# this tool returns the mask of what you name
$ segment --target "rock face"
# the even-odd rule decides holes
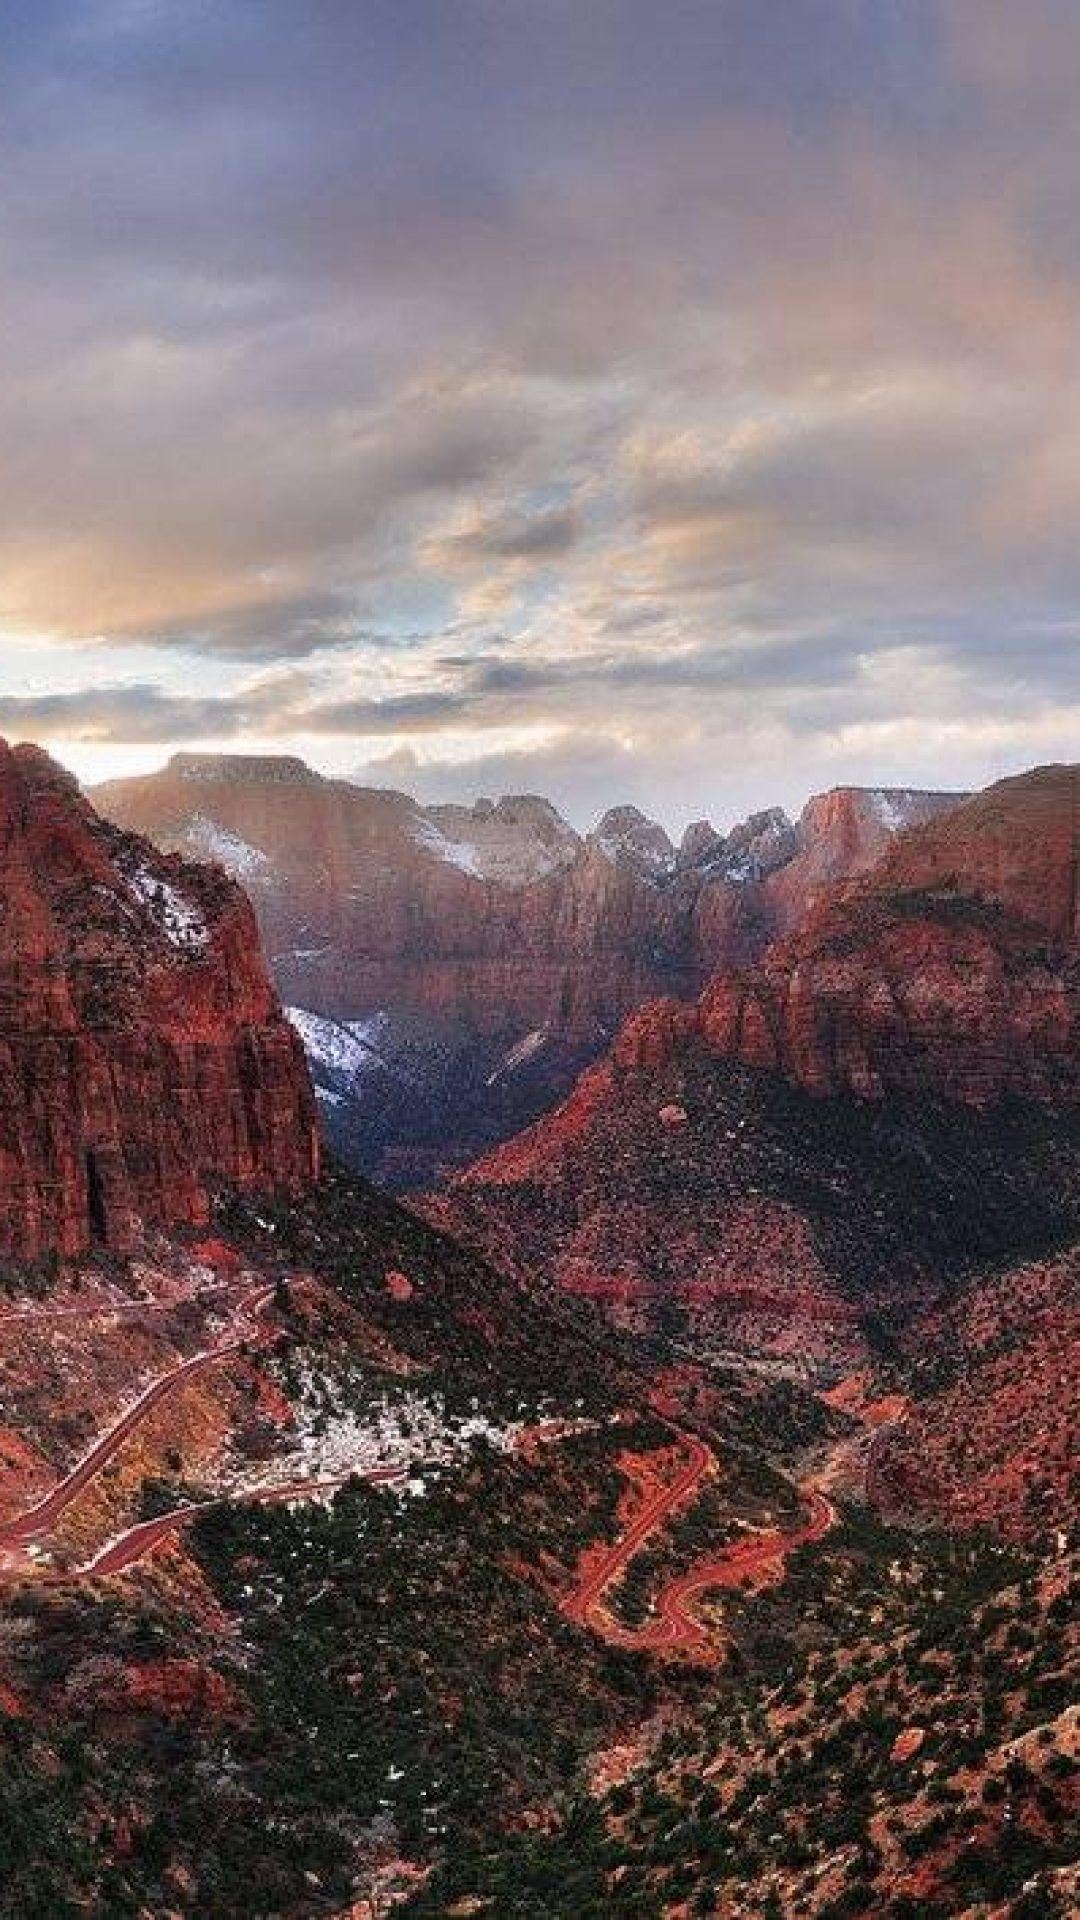
[[[824,899],[801,932],[771,950],[756,973],[720,976],[706,989],[696,1017],[701,1039],[712,1051],[783,1075],[816,1094],[851,1093],[861,1098],[932,1096],[985,1107],[1009,1096],[1072,1107],[1080,1100],[1080,981],[1076,967],[1078,862],[1080,858],[1080,769],[1055,766],[1004,782],[896,844],[867,879]]]
[[[954,1300],[938,1304],[915,1324],[904,1344],[912,1362],[913,1396],[874,1444],[869,1491],[876,1505],[890,1515],[921,1515],[953,1527],[981,1525],[998,1529],[1017,1539],[1033,1539],[1076,1518],[1076,1409],[1080,1370],[1080,1245],[1054,1257],[991,1273]]]
[[[556,1017],[561,1036],[576,1041],[602,1033],[662,983],[680,989],[694,981],[683,909],[584,842],[547,802],[531,795],[424,809],[406,795],[322,778],[294,762],[273,763],[178,755],[161,774],[99,788],[95,802],[120,824],[148,834],[164,846],[219,859],[248,888],[266,932],[275,973],[286,1000],[347,1021],[385,1010],[454,1021],[501,1048]]]
[[[870,870],[890,847],[897,834],[934,821],[971,796],[914,789],[839,787],[810,799],[789,839],[784,840],[785,858],[773,860],[767,874],[768,916],[772,938],[791,932],[803,922],[816,900],[828,889]],[[774,829],[783,838],[783,815]]]
[[[639,1010],[562,1108],[473,1167],[442,1204],[441,1219],[489,1248],[639,1318],[660,1306],[688,1311],[697,1336],[766,1352],[852,1358],[869,1301],[878,1316],[979,1258],[1018,1257],[1080,1227],[1080,984],[1076,879],[1080,846],[1080,769],[1051,767],[1005,782],[897,841],[872,873],[822,897],[802,931],[772,948],[757,968],[718,974],[695,1005],[668,999]]]
[[[293,758],[179,755],[159,774],[100,787],[94,800],[111,819],[189,857],[218,860],[249,892],[262,926],[277,983],[286,1003],[346,1031],[334,1035],[305,1021],[324,1119],[335,1145],[353,1162],[401,1185],[423,1181],[521,1127],[561,1096],[634,1008],[657,996],[693,996],[718,967],[747,964],[759,955],[811,886],[807,877],[779,904],[769,890],[803,859],[817,872],[829,862],[816,853],[817,817],[810,808],[797,828],[778,809],[759,814],[724,837],[701,821],[676,851],[663,829],[632,807],[614,807],[584,839],[542,797],[525,795],[424,809],[406,795],[322,778]],[[869,839],[853,831],[828,861],[865,861]],[[906,818],[907,799],[900,796],[890,819]],[[877,822],[875,846],[894,829]]]
[[[648,879],[657,879],[672,873],[676,864],[675,848],[663,827],[650,819],[634,806],[624,805],[608,809],[588,838],[609,859]]]
[[[301,1050],[269,983],[254,917],[242,892],[219,870],[168,857],[99,819],[68,776],[37,748],[0,746],[0,1250],[20,1258],[77,1253],[95,1242],[119,1249],[129,1246],[137,1221],[177,1224],[205,1219],[212,1187],[300,1189],[314,1177],[317,1164],[315,1109]]]

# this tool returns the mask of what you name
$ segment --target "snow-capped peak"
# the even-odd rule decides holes
[[[609,809],[587,838],[613,863],[630,866],[642,876],[653,879],[665,877],[673,871],[677,858],[674,846],[664,828],[650,819],[635,806],[623,805]]]

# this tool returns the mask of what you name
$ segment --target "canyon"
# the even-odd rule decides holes
[[[718,972],[695,1003],[665,999],[637,1011],[561,1107],[488,1155],[426,1203],[431,1216],[503,1262],[600,1302],[626,1326],[676,1325],[696,1350],[785,1365],[823,1380],[867,1359],[873,1343],[980,1263],[1013,1262],[1080,1234],[1080,982],[1077,971],[1076,873],[1080,843],[1080,773],[1050,767],[1004,782],[897,840],[870,873],[827,890],[810,908],[801,930],[774,944],[754,967]]]
[[[348,1162],[397,1187],[425,1185],[526,1125],[562,1096],[635,1008],[659,995],[694,996],[718,968],[749,962],[801,922],[824,886],[868,869],[902,829],[940,815],[962,796],[911,790],[841,788],[810,801],[796,824],[769,808],[722,835],[705,820],[688,827],[679,846],[635,807],[614,806],[583,836],[540,796],[508,796],[467,806],[421,806],[405,794],[324,778],[293,757],[180,754],[161,772],[96,788],[93,801],[114,822],[190,859],[215,861],[246,887],[259,918],[275,982],[306,1042],[327,1137]]]
[[[872,1912],[965,1911],[964,1887],[1069,1874],[1063,1835],[1075,1810],[1072,1460],[1080,1232],[1075,769],[1045,769],[961,803],[843,791],[812,803],[810,828],[764,814],[725,839],[700,822],[679,852],[642,815],[616,808],[582,841],[540,801],[434,811],[382,795],[365,842],[355,799],[292,762],[173,773],[201,810],[150,841],[102,818],[36,748],[0,755],[5,835],[0,877],[8,1206],[0,1301],[0,1911],[165,1913],[209,1920],[370,1920],[374,1913],[626,1914],[835,1912],[856,1865]],[[378,1111],[401,1060],[370,1078],[384,1010],[351,1013],[347,945],[318,1005],[282,1008],[237,871],[294,947],[311,935],[238,787],[263,791],[285,844],[297,792],[295,881],[332,842],[342,938],[367,897],[372,935],[356,966],[388,995],[400,938],[417,1059],[476,951],[536,890],[594,886],[647,919],[687,899],[726,957],[702,984],[681,947],[692,998],[648,998],[649,950],[586,947],[566,1000],[566,1070],[573,1036],[589,1063],[566,1101],[438,1190],[405,1205],[318,1152],[333,1090],[359,1080]],[[512,1011],[454,1009],[484,1065],[575,960],[572,942],[530,981],[531,955],[505,953]],[[460,948],[411,954],[403,925],[441,928],[442,886]],[[597,1059],[603,968],[620,974],[622,1026]],[[400,922],[370,906],[379,861]],[[203,788],[231,795],[211,829]],[[300,1038],[322,1077],[318,1112]],[[859,1796],[837,1765],[857,1755]]]

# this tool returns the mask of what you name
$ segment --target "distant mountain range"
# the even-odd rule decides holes
[[[1077,1359],[1076,1248],[1080,1233],[1080,767],[1047,767],[1000,783],[898,840],[871,871],[820,896],[798,932],[773,945],[755,968],[718,972],[696,1003],[658,1001],[631,1017],[602,1061],[583,1076],[566,1103],[480,1162],[428,1205],[432,1218],[516,1272],[598,1301],[624,1327],[659,1330],[701,1358],[774,1367],[826,1388],[850,1370],[929,1351],[968,1354],[991,1396],[953,1394],[944,1411],[924,1410],[911,1430],[935,1438],[937,1482],[911,1471],[912,1442],[897,1451],[896,1484],[961,1507],[947,1463],[985,1516],[1017,1529],[1039,1524],[1050,1484],[1065,1499],[1064,1453],[1047,1443],[1038,1483],[1009,1465],[1037,1454],[1058,1391],[1073,1391]],[[1038,1264],[1052,1248],[1074,1247],[1064,1266]],[[984,1276],[965,1310],[951,1306],[975,1276]]]
[[[722,834],[704,820],[689,826],[679,846],[634,806],[613,806],[585,836],[576,832],[546,799],[530,795],[478,800],[473,806],[421,806],[407,795],[324,778],[293,757],[180,754],[158,773],[99,786],[93,801],[112,821],[190,859],[215,861],[246,888],[260,920],[275,981],[306,1043],[327,1135],[349,1162],[398,1187],[426,1184],[524,1126],[560,1098],[634,1008],[659,995],[694,996],[717,969],[754,962],[772,941],[798,925],[822,887],[868,869],[903,828],[935,817],[963,796],[912,790],[840,788],[811,800],[795,824],[774,807]]]

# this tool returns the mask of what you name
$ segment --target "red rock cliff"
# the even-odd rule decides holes
[[[278,984],[287,1001],[342,1020],[384,1009],[456,1019],[477,1036],[507,1046],[542,1026],[566,1040],[599,1040],[635,1007],[659,993],[698,993],[714,969],[754,960],[776,931],[786,931],[816,888],[871,865],[899,828],[953,802],[954,796],[838,790],[809,805],[797,830],[777,810],[754,817],[726,838],[699,827],[679,857],[662,831],[632,808],[615,808],[584,841],[538,796],[518,796],[468,807],[421,807],[407,795],[323,778],[296,760],[279,757],[177,755],[161,773],[104,785],[93,797],[107,817],[171,850],[220,861],[249,891],[261,921]],[[791,871],[783,901],[777,890]]]
[[[913,789],[838,787],[811,798],[802,812],[796,831],[797,848],[792,858],[767,876],[763,888],[764,914],[771,938],[794,932],[827,890],[869,871],[887,852],[898,834],[934,821],[970,797],[963,794]]]
[[[816,1094],[930,1096],[986,1106],[1009,1096],[1072,1107],[1080,1100],[1080,987],[1076,965],[1078,860],[1080,856],[1080,768],[1050,766],[998,784],[942,818],[900,839],[867,878],[826,896],[797,936],[773,948],[754,972],[717,975],[699,1002],[698,1023],[702,1038],[713,1052],[778,1073]]]
[[[162,854],[100,820],[69,776],[36,747],[0,745],[0,1250],[16,1257],[78,1252],[96,1240],[123,1249],[140,1219],[173,1225],[205,1219],[212,1186],[300,1189],[315,1176],[317,1153],[314,1105],[301,1047],[283,1017],[267,974],[254,917],[244,895],[222,872]]]
[[[674,1305],[709,1343],[827,1366],[849,1364],[862,1337],[851,1315],[909,1312],[953,1275],[979,1263],[996,1265],[1080,1230],[1080,950],[1077,943],[1080,768],[1046,768],[1002,784],[900,840],[871,874],[823,898],[803,931],[771,951],[757,968],[717,975],[696,1006],[665,999],[638,1011],[563,1106],[483,1159],[431,1205],[440,1223],[512,1269],[603,1300],[637,1324]]]
[[[93,798],[109,819],[187,857],[217,859],[250,893],[286,1004],[340,1022],[360,1021],[379,1058],[352,1082],[339,1063],[357,1050],[352,1035],[330,1036],[331,1064],[319,1054],[319,1026],[304,1022],[330,1136],[343,1157],[396,1184],[437,1177],[437,1167],[473,1158],[491,1139],[510,1135],[560,1097],[633,1009],[659,995],[696,996],[716,969],[748,965],[796,918],[817,887],[865,867],[902,826],[950,803],[950,796],[844,789],[810,804],[797,828],[777,808],[755,815],[723,837],[700,822],[678,852],[662,830],[633,807],[614,808],[585,839],[535,794],[424,808],[407,795],[325,778],[288,757],[178,755],[159,773],[99,788]]]

